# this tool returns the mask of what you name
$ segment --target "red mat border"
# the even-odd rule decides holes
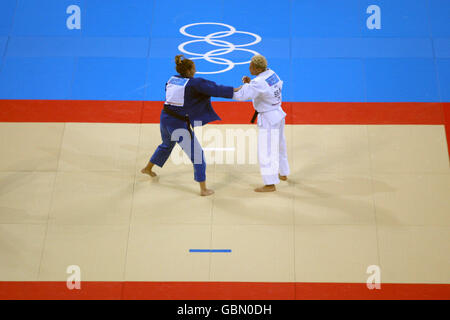
[[[288,115],[286,119],[286,124],[361,125],[367,124],[390,125],[445,125],[448,151],[450,157],[450,103],[406,102],[383,102],[375,103],[353,102],[286,102],[282,105]],[[159,101],[111,101],[89,100],[0,100],[0,122],[76,122],[99,123],[158,123],[163,102]],[[218,124],[248,124],[254,111],[250,102],[213,102],[214,108],[223,120],[214,123]]]
[[[429,125],[444,124],[449,120],[450,103],[392,102],[375,103],[353,102],[286,102],[282,105],[288,115],[287,124],[418,124]],[[0,100],[0,122],[88,122],[111,123],[158,123],[163,101],[111,101],[89,100]],[[223,120],[217,124],[248,124],[253,112],[251,102],[236,102],[213,102],[214,107]]]
[[[81,282],[81,290],[68,290],[65,282],[0,282],[0,300],[450,300],[450,284],[381,284],[381,290],[369,290],[365,284],[361,283],[267,283],[245,282]]]

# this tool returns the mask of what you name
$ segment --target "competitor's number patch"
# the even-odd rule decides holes
[[[190,79],[182,78],[173,77],[167,82],[170,84],[181,86],[184,86],[187,82]]]
[[[269,77],[265,80],[268,84],[269,86],[273,86],[274,85],[280,81],[279,77],[274,73],[273,75]]]

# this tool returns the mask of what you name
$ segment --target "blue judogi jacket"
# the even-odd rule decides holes
[[[166,98],[165,107],[175,112],[181,116],[188,115],[193,126],[195,121],[201,121],[202,125],[221,119],[214,110],[211,104],[211,97],[232,98],[234,91],[233,87],[219,85],[212,81],[201,78],[183,78],[179,75],[174,75],[166,84]]]

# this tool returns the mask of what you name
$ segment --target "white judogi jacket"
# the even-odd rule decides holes
[[[261,118],[273,125],[281,121],[286,115],[281,106],[282,98],[282,94],[281,94],[283,83],[274,71],[268,69],[257,76],[248,84],[244,84],[240,90],[234,93],[233,98],[235,100],[241,101],[252,100],[254,108],[259,113],[258,118],[258,125],[261,125]]]

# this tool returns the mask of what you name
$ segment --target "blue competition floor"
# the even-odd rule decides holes
[[[184,50],[197,54],[186,57],[196,57],[197,71],[212,73],[199,75],[223,84],[238,86],[242,75],[248,74],[248,64],[238,64],[248,61],[255,52],[266,55],[270,65],[285,82],[284,101],[375,102],[429,102],[450,101],[450,0],[342,0],[216,1],[84,0],[1,0],[0,8],[0,99],[31,99],[164,100],[164,83],[174,71],[174,56],[180,53],[179,46],[185,42]],[[72,20],[73,11],[67,9],[72,5],[78,5],[80,29],[69,29],[67,22]],[[379,29],[369,29],[374,22],[372,5],[378,6]],[[185,29],[187,35],[180,33],[180,27],[197,24]],[[229,68],[226,72],[214,73]]]

